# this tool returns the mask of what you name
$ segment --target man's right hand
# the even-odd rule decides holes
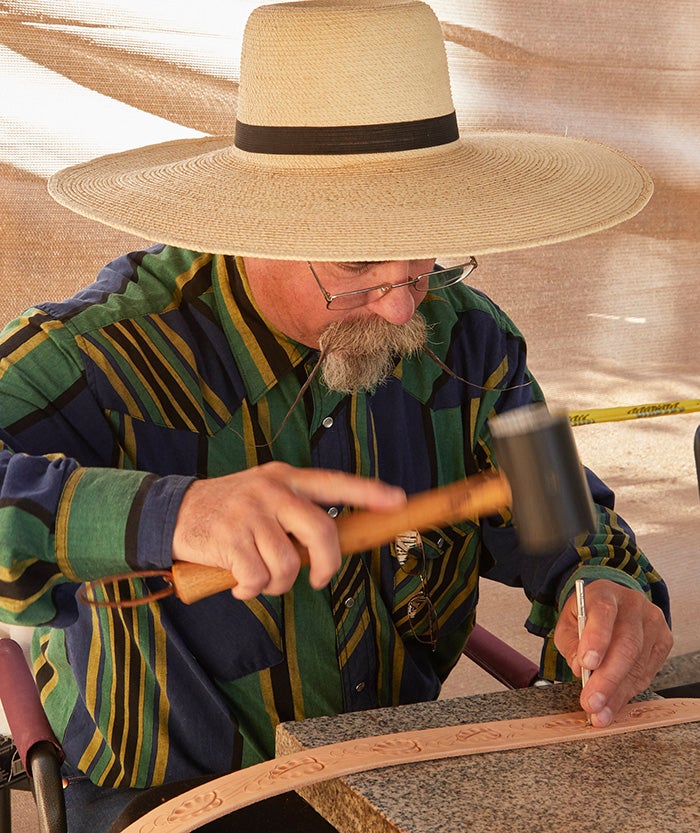
[[[232,593],[239,599],[251,599],[261,593],[280,595],[289,590],[296,579],[301,565],[299,553],[290,539],[290,534],[308,549],[310,562],[310,584],[317,589],[324,587],[340,567],[341,555],[335,523],[318,503],[352,506],[378,510],[395,509],[406,501],[404,490],[376,480],[325,469],[299,468],[280,462],[272,462],[230,475],[194,481],[185,493],[178,515],[173,540],[173,561],[186,561],[229,569],[238,582]]]

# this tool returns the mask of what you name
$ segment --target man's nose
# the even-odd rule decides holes
[[[389,290],[381,297],[370,304],[372,311],[390,323],[398,325],[407,323],[414,314],[416,307],[416,294],[412,286],[400,286]],[[402,283],[409,279],[409,263],[404,260],[382,264],[382,269],[378,276],[381,282],[392,285]]]

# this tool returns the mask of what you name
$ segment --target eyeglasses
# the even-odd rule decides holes
[[[327,291],[321,282],[311,262],[307,263],[325,299],[328,310],[347,310],[363,306],[379,299],[395,288],[407,286],[412,286],[418,291],[424,292],[444,289],[463,280],[477,268],[477,260],[472,256],[468,261],[462,264],[422,274],[416,277],[395,284],[389,283],[380,284],[364,289],[353,290],[332,294]]]
[[[427,591],[426,580],[427,565],[425,551],[421,535],[417,530],[412,530],[398,537],[395,544],[397,557],[401,570],[409,576],[417,576],[420,581],[420,590],[409,598],[406,608],[407,615],[412,634],[417,641],[423,644],[429,645],[432,651],[436,650],[439,629],[437,615],[435,609]]]

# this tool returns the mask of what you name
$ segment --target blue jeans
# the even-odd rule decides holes
[[[130,802],[143,791],[135,788],[115,789],[97,786],[87,777],[68,764],[63,765],[63,776],[69,781],[64,791],[66,807],[68,833],[107,833],[112,823]]]
[[[86,776],[67,763],[63,765],[63,775],[69,783],[64,790],[68,833],[108,833],[115,821],[119,819],[117,830],[121,831],[125,825],[133,823],[155,807],[187,790],[197,787],[216,776],[210,775],[144,789],[134,788],[117,789],[97,786]],[[231,833],[231,822],[226,817],[203,824],[200,828],[203,833]],[[268,828],[267,819],[260,825],[254,812],[249,825],[245,825],[247,807],[238,816],[244,823],[244,831],[256,831]],[[264,812],[273,813],[275,821],[283,819],[288,807],[280,805],[281,813],[275,798]],[[286,833],[296,833],[286,825],[273,828]],[[314,833],[305,827],[303,833]],[[331,833],[336,833],[335,828],[330,828]],[[129,810],[121,819],[122,812]],[[325,827],[320,833],[326,833]]]
[[[150,790],[133,788],[115,789],[96,786],[86,777],[68,765],[64,765],[64,775],[70,782],[64,791],[69,833],[109,833],[110,827],[132,801],[141,798],[120,823],[131,823],[155,806],[186,789],[193,788],[213,776],[206,776]],[[294,791],[270,798],[239,810],[234,814],[210,821],[197,829],[203,833],[262,833],[339,833]]]

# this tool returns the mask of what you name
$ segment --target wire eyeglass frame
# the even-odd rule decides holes
[[[436,612],[427,590],[427,565],[424,545],[420,533],[416,530],[411,530],[399,538],[396,543],[396,553],[400,568],[406,575],[420,578],[420,589],[409,598],[406,607],[409,624],[413,637],[422,644],[428,645],[433,652],[436,650],[439,632],[439,626]],[[428,628],[426,633],[420,632],[416,629],[414,622],[423,610],[427,610],[427,616]],[[410,557],[415,558],[415,565],[411,566],[407,563]]]
[[[385,283],[366,288],[335,293],[329,293],[322,283],[311,262],[307,261],[310,270],[325,299],[327,310],[348,310],[364,306],[384,296],[394,289],[406,286],[414,287],[419,291],[438,291],[460,282],[470,275],[478,265],[476,259],[472,256],[464,263],[453,266],[435,270],[398,283]]]

